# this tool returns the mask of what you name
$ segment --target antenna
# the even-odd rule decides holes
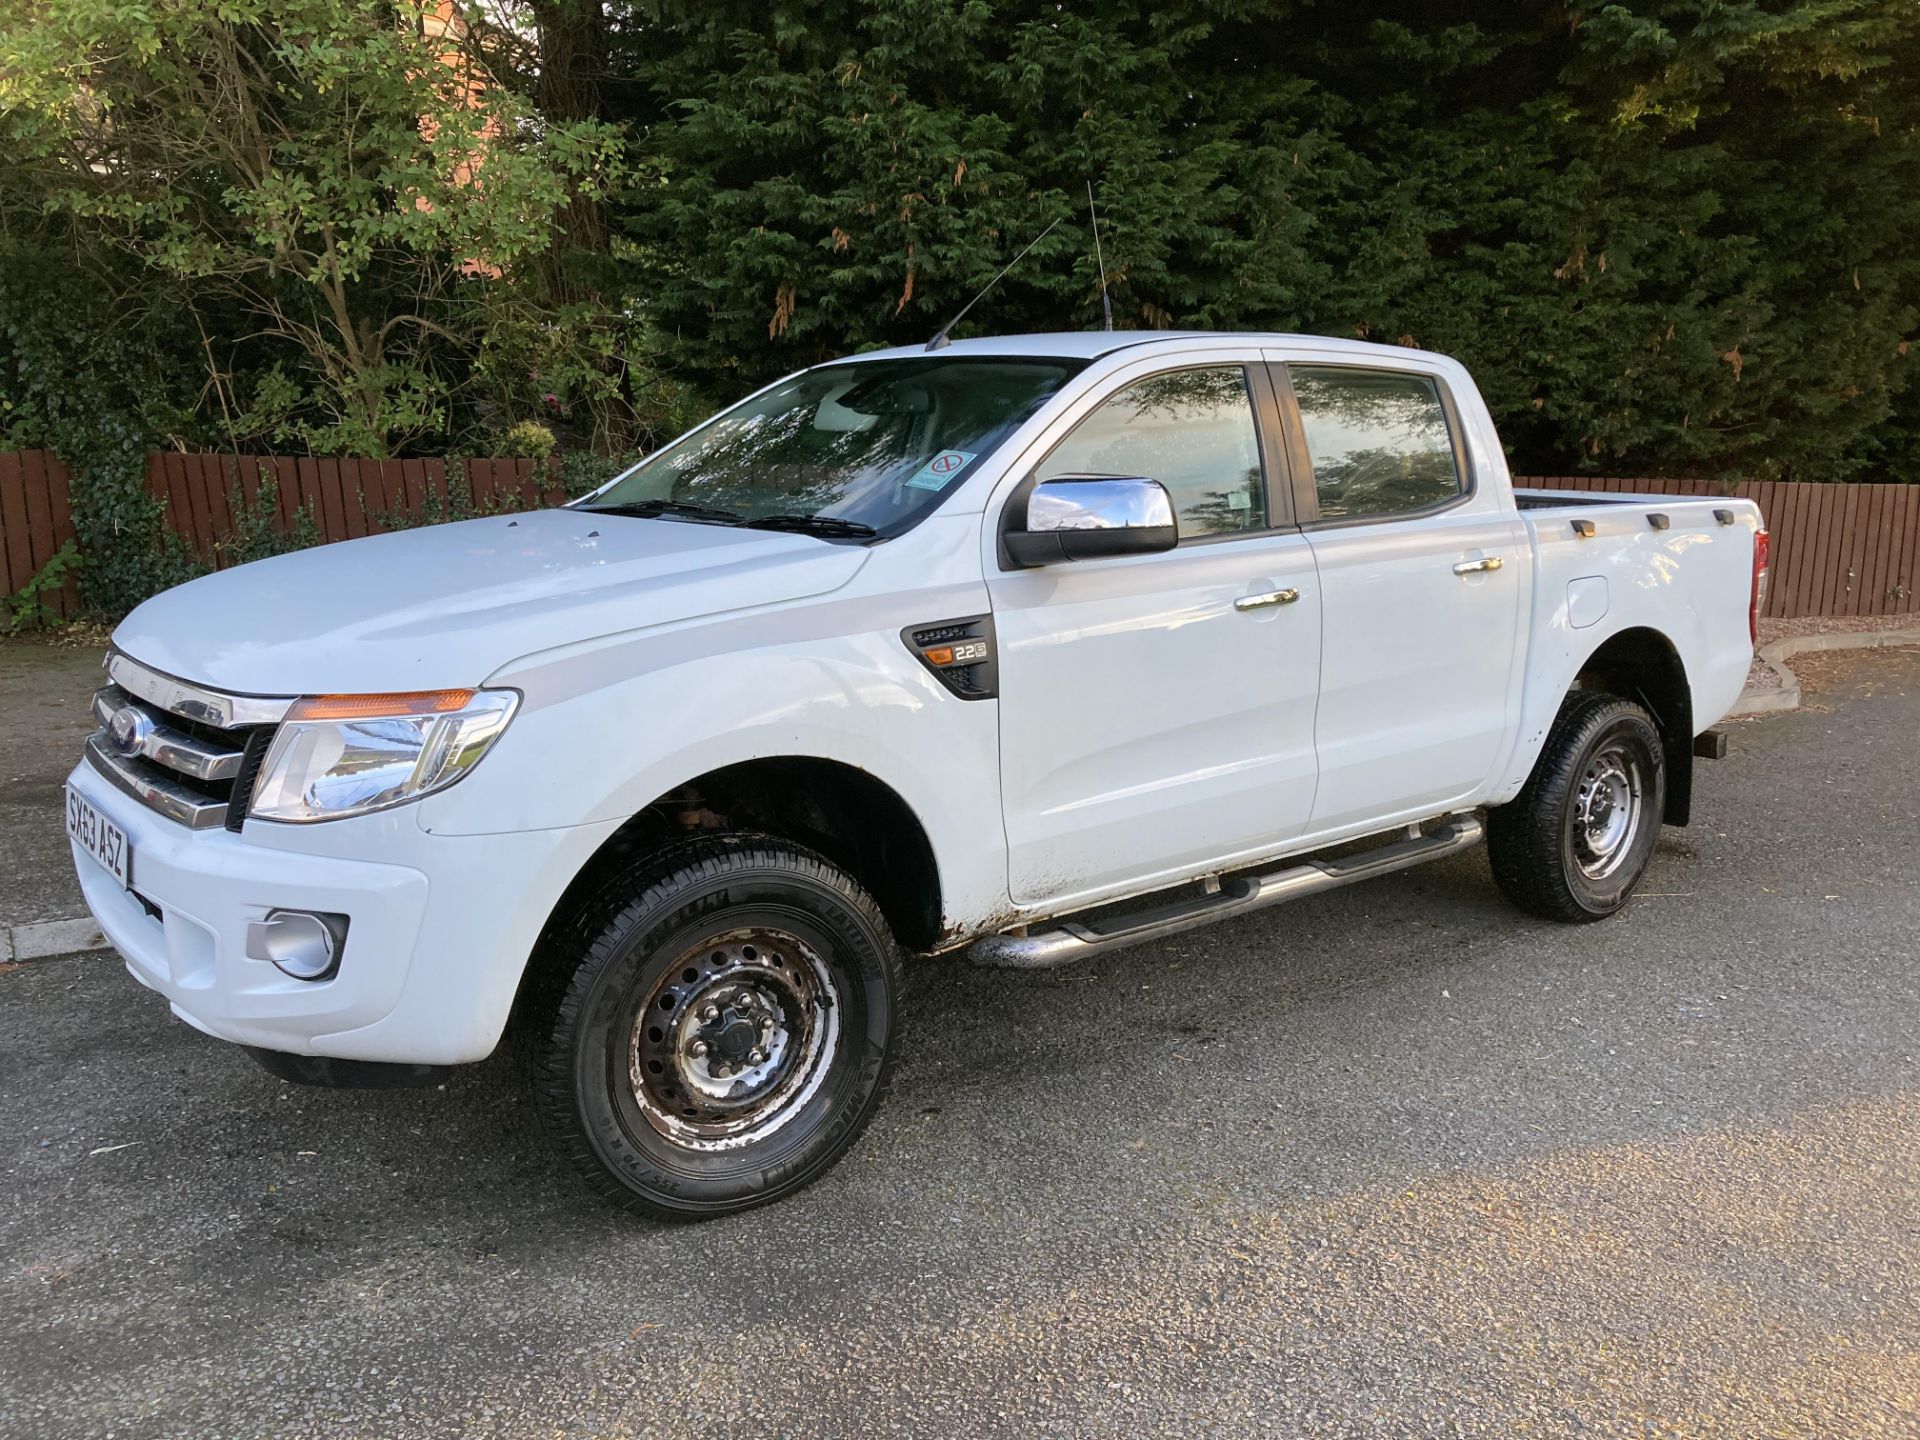
[[[969,301],[924,347],[926,351],[937,351],[950,344],[948,337],[950,331],[996,284],[1060,222],[1058,217],[1053,221]]]
[[[1092,188],[1090,178],[1087,183],[1090,216],[1096,248],[1096,255],[1100,273],[1101,293],[1106,331],[1113,332],[1113,319],[1102,250]]]

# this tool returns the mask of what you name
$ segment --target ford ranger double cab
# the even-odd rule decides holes
[[[432,1082],[515,1036],[556,1146],[608,1198],[658,1217],[714,1216],[787,1194],[824,1173],[870,1119],[898,1051],[902,954],[959,952],[991,966],[1050,967],[1458,852],[1485,839],[1498,888],[1531,915],[1581,923],[1617,912],[1645,873],[1662,825],[1687,823],[1693,763],[1744,686],[1768,543],[1750,502],[1514,491],[1491,416],[1464,368],[1439,354],[1304,336],[1121,332],[961,340],[822,363],[754,393],[574,505],[359,538],[213,573],[145,602],[118,627],[67,807],[72,851],[90,909],[132,973],[193,1027],[243,1046],[280,1077],[319,1084]]]

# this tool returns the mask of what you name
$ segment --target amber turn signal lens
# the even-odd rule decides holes
[[[942,667],[952,664],[954,659],[954,652],[951,647],[943,646],[928,649],[923,652],[926,661],[932,665]]]
[[[364,695],[322,695],[297,701],[285,718],[289,721],[374,718],[398,715],[440,714],[459,711],[471,702],[476,692],[470,690]]]

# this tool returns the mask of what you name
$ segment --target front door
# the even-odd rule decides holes
[[[1002,787],[1012,897],[1023,905],[1086,899],[1194,872],[1230,854],[1255,855],[1301,833],[1311,813],[1315,784],[1313,725],[1320,657],[1321,599],[1309,543],[1290,525],[1288,490],[1266,483],[1277,462],[1277,408],[1261,365],[1246,363],[1143,367],[1115,377],[1104,395],[1030,473],[1041,479],[1064,475],[1146,476],[1163,482],[1173,499],[1182,539],[1172,552],[999,571],[988,579],[999,647]]]
[[[1310,827],[1317,835],[1439,811],[1481,789],[1493,771],[1507,739],[1527,555],[1522,521],[1498,493],[1475,489],[1457,411],[1440,375],[1356,365],[1293,363],[1276,372],[1277,391],[1297,442],[1295,476],[1322,591],[1323,654],[1315,736],[1320,776]]]

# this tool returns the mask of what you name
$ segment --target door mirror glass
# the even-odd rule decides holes
[[[1035,483],[1028,498],[1025,524],[1004,534],[1008,555],[1022,567],[1131,554],[1155,553],[1173,549],[1178,539],[1172,501],[1164,485],[1146,477],[1058,476]]]

